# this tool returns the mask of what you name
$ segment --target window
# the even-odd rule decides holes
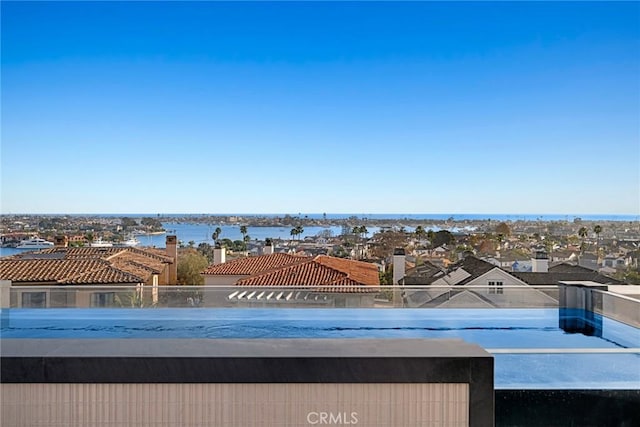
[[[104,293],[93,293],[91,296],[91,307],[112,307],[114,304],[114,292],[108,292]]]
[[[46,292],[23,292],[22,295],[22,307],[27,308],[46,308]]]
[[[503,282],[501,281],[489,281],[488,283],[489,287],[488,292],[490,294],[503,294]]]

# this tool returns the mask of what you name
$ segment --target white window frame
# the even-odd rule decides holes
[[[493,280],[492,281],[488,281],[488,294],[503,294],[504,292],[503,285],[503,281],[499,281]]]

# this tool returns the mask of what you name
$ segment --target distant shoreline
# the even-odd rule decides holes
[[[86,218],[115,218],[128,217],[133,218],[152,217],[163,222],[172,222],[178,220],[202,222],[208,220],[213,221],[238,222],[243,219],[252,220],[283,220],[287,222],[291,220],[315,220],[352,222],[357,221],[371,222],[378,221],[446,221],[453,222],[486,221],[496,221],[515,222],[519,221],[534,222],[546,222],[550,221],[573,222],[580,220],[587,222],[592,221],[625,221],[629,222],[640,221],[640,214],[494,214],[412,214],[394,213],[377,214],[321,213],[275,214],[271,213],[255,214],[240,213],[236,214],[198,213],[177,213],[173,214],[153,213],[76,213],[72,214],[58,213],[35,214],[27,213],[2,213],[0,218],[15,217],[61,217]]]

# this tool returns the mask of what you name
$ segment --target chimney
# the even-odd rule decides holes
[[[59,235],[54,237],[54,246],[57,247],[68,247],[68,239],[66,235]]]
[[[268,237],[265,241],[265,245],[262,250],[262,254],[265,255],[269,255],[274,253],[274,249],[273,247],[272,240],[269,238]]]
[[[405,277],[405,253],[404,249],[400,248],[395,248],[393,255],[393,284],[395,285],[399,284],[399,281]]]
[[[534,257],[532,257],[532,272],[541,273],[548,273],[548,266],[549,260],[545,251],[537,251],[534,253]]]
[[[177,236],[173,235],[166,235],[166,252],[167,256],[172,257],[174,261],[169,267],[168,285],[173,285],[177,284]]]
[[[216,244],[214,250],[214,255],[213,264],[216,265],[220,264],[225,263],[226,253],[226,249],[222,246],[220,244]]]

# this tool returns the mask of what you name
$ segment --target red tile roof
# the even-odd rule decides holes
[[[302,263],[312,259],[307,257],[293,255],[282,253],[276,253],[274,254],[264,255],[251,257],[241,258],[225,263],[215,265],[211,265],[200,274],[207,275],[251,275],[291,265]]]
[[[308,258],[303,262],[255,274],[249,277],[237,281],[237,286],[313,286],[317,291],[346,293],[359,292],[377,292],[379,283],[378,269],[374,264],[320,255],[313,259]]]
[[[8,257],[0,258],[0,279],[12,281],[18,283],[34,283],[83,284],[117,284],[146,282],[154,274],[160,274],[168,263],[172,262],[173,258],[164,255],[138,248],[70,248],[58,247],[40,251],[28,252]]]
[[[320,255],[315,258],[316,262],[326,266],[343,272],[347,274],[349,278],[359,283],[375,286],[379,286],[379,278],[378,269],[376,265],[370,263],[334,257],[324,255]]]

